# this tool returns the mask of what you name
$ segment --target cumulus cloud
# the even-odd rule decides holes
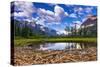
[[[54,7],[54,12],[52,11],[41,8],[39,8],[37,14],[38,12],[39,17],[43,18],[48,22],[60,22],[62,19],[63,18],[69,15],[68,14],[68,13],[64,11],[65,10],[61,7],[57,5]]]
[[[80,7],[75,7],[74,9],[74,13],[78,13],[78,15],[83,15],[85,11],[87,13],[92,13],[92,11],[93,7],[88,7],[84,8]]]
[[[64,14],[64,9],[57,5],[56,5],[54,9],[54,11],[56,15],[60,15]]]
[[[69,17],[76,18],[77,18],[77,14],[75,13],[73,13],[69,15]]]
[[[46,10],[42,8],[39,8],[37,14],[40,16],[38,17],[45,18],[47,16],[54,17],[54,12],[49,10]]]
[[[93,7],[84,7],[86,8],[79,6],[81,7],[74,7],[73,11],[74,9],[74,12],[73,13],[69,15],[69,17],[78,18],[80,18],[82,20],[81,18],[86,16],[87,14],[91,14],[92,12]]]
[[[41,25],[46,26],[45,23],[45,19],[39,19],[36,23],[36,24],[40,24]]]
[[[48,22],[52,22],[55,21],[55,16],[53,11],[48,10],[41,8],[39,8],[37,13],[38,15],[41,19],[45,19],[47,23]]]
[[[12,16],[19,17],[32,17],[32,13],[36,12],[36,9],[33,4],[34,3],[22,1],[15,1],[13,5],[14,5],[14,13],[13,11]]]
[[[94,7],[88,7],[86,8],[85,9],[86,14],[87,13],[91,13],[93,8]]]
[[[25,18],[24,21],[32,22],[36,23],[34,22],[38,22],[36,21],[40,18],[39,17],[33,18],[34,17],[30,18]]]
[[[74,12],[80,12],[84,10],[82,7],[75,7],[74,10]]]
[[[80,7],[78,9],[79,13],[81,11],[83,11],[83,9],[84,8]]]
[[[75,7],[74,9],[74,13],[76,13],[78,17],[82,17],[84,14],[84,8],[80,7]]]
[[[81,21],[84,22],[85,21],[88,14],[92,14],[92,9],[93,11],[94,7],[84,7],[86,8],[82,7],[75,7],[74,10],[74,14],[78,15],[77,16],[78,19],[79,17]],[[75,15],[71,15],[74,17],[76,17]]]
[[[64,11],[65,10],[61,7],[57,5],[54,7],[55,17],[56,15],[56,20],[59,20],[60,21],[63,17],[68,16],[68,13]]]
[[[46,22],[60,22],[64,17],[68,16],[68,13],[64,11],[65,10],[61,7],[57,5],[54,5],[54,12],[49,10],[47,10],[43,8],[35,8],[34,4],[31,2],[19,1],[15,1],[13,5],[14,5],[14,13],[13,11],[12,16],[17,17],[26,17],[27,18],[26,21],[30,21],[31,23],[32,20],[36,20],[34,19],[36,18],[32,19],[33,18],[32,14],[34,13],[38,13],[36,14],[38,15],[40,19],[45,19]],[[39,21],[40,21],[40,20],[39,19]],[[42,22],[43,22],[43,21],[42,20]]]

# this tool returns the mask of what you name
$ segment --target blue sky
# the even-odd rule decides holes
[[[11,6],[11,16],[20,21],[29,21],[27,22],[37,21],[34,23],[40,24],[47,27],[51,29],[55,29],[56,30],[60,33],[65,33],[66,35],[65,28],[66,26],[70,26],[70,27],[74,25],[74,23],[78,23],[78,24],[77,28],[78,27],[86,20],[88,15],[97,15],[97,7],[95,6],[88,6],[84,5],[86,6],[80,5],[73,5],[61,4],[57,4],[43,3],[39,3],[19,1],[16,1],[12,3]]]

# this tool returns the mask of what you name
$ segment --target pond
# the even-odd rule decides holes
[[[64,49],[68,50],[77,49],[82,49],[92,47],[96,47],[98,45],[95,43],[90,43],[86,42],[84,43],[83,41],[83,43],[69,42],[59,42],[55,43],[33,43],[27,46],[30,47],[33,49],[42,50],[66,50]]]

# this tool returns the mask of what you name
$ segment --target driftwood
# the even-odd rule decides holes
[[[97,56],[96,49],[94,46],[92,49],[92,47],[88,49],[76,50],[71,50],[73,51],[69,50],[71,51],[65,50],[59,51],[55,50],[57,51],[37,51],[31,50],[30,48],[28,49],[27,47],[27,51],[24,47],[24,49],[20,48],[22,49],[19,48],[18,49],[16,48],[15,47],[14,60],[14,65],[23,65],[38,64],[47,64],[52,63],[50,64],[55,63],[60,63],[73,62],[88,61],[93,61],[97,60]]]

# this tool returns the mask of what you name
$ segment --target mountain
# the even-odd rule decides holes
[[[88,17],[86,21],[84,21],[84,22],[81,26],[81,35],[86,36],[97,36],[97,16],[94,16],[92,15]]]
[[[97,16],[91,15],[93,16],[89,16],[88,19],[80,26],[86,26],[92,24],[96,24],[97,22]]]
[[[15,24],[14,25],[15,31],[14,29],[16,37],[18,35],[22,35],[26,36],[27,35],[38,36],[42,35],[43,36],[57,36],[57,31],[52,29],[47,28],[49,27],[44,27],[43,25],[37,24],[33,21],[33,22],[22,21],[14,20],[12,18],[11,22]]]

